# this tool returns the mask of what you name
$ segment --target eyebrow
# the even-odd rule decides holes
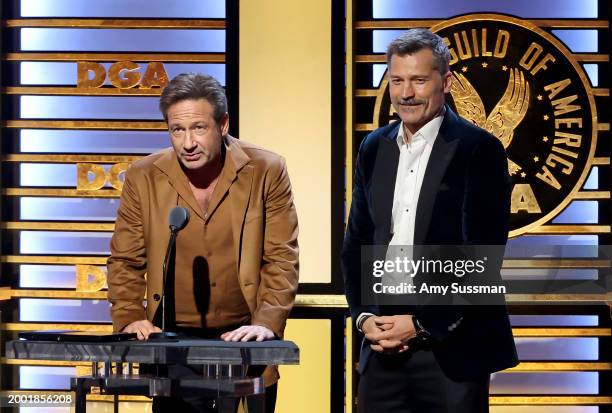
[[[205,125],[208,123],[204,120],[197,120],[187,125],[188,127],[200,124]],[[168,123],[168,126],[171,127],[182,127],[182,125],[179,121],[179,123]]]
[[[416,78],[428,78],[431,76],[428,74],[414,74],[408,77],[411,79]],[[391,78],[403,78],[403,76],[399,75],[389,74],[388,76]]]

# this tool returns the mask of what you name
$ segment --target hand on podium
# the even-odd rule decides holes
[[[122,331],[128,333],[136,333],[138,340],[148,340],[150,333],[158,333],[162,331],[159,327],[155,326],[148,320],[139,320],[131,323],[126,326]]]
[[[231,341],[235,342],[240,341],[244,342],[252,340],[261,341],[270,340],[276,337],[271,330],[266,327],[259,325],[248,325],[246,326],[242,326],[232,331],[222,334],[221,337],[224,341]]]

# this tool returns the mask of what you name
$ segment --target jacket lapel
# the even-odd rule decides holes
[[[227,191],[229,195],[231,214],[231,221],[236,258],[238,264],[240,267],[240,259],[242,236],[242,232],[251,194],[253,175],[253,167],[248,164],[250,158],[239,145],[238,140],[228,135],[226,138],[226,162],[229,162],[228,167]]]
[[[459,140],[453,136],[454,124],[458,121],[457,117],[447,105],[446,113],[430,155],[420,191],[416,215],[414,238],[414,244],[417,245],[423,244],[426,240],[426,235],[429,228],[433,208],[440,184],[449,164],[455,153]]]
[[[385,238],[381,240],[375,240],[376,243],[389,243],[392,231],[391,224],[395,184],[399,159],[399,149],[396,140],[397,134],[401,123],[399,122],[390,128],[389,132],[380,139],[372,178],[371,191],[373,210],[376,227],[381,229],[380,234]]]

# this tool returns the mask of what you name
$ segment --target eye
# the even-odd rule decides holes
[[[183,128],[179,127],[174,127],[171,129],[171,133],[174,135],[176,135],[181,133],[185,130]]]
[[[396,78],[394,78],[390,80],[393,85],[397,85],[401,84],[401,79]]]
[[[415,83],[420,84],[422,84],[426,82],[426,79],[424,78],[417,78],[416,80],[415,78]]]
[[[192,129],[195,134],[199,135],[203,135],[206,131],[206,125],[201,124],[197,124]]]

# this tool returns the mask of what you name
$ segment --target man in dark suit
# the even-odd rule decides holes
[[[393,41],[387,49],[388,76],[390,99],[401,120],[373,131],[362,142],[357,159],[352,202],[342,254],[342,263],[347,298],[357,329],[365,335],[360,356],[358,400],[359,412],[395,413],[464,412],[475,413],[488,411],[489,374],[516,365],[517,355],[505,306],[447,306],[409,305],[401,306],[367,305],[362,301],[361,246],[369,245],[503,245],[507,242],[510,199],[510,186],[505,152],[500,142],[492,135],[459,117],[445,103],[445,94],[450,92],[452,79],[449,67],[450,52],[440,37],[424,29],[412,29]]]

